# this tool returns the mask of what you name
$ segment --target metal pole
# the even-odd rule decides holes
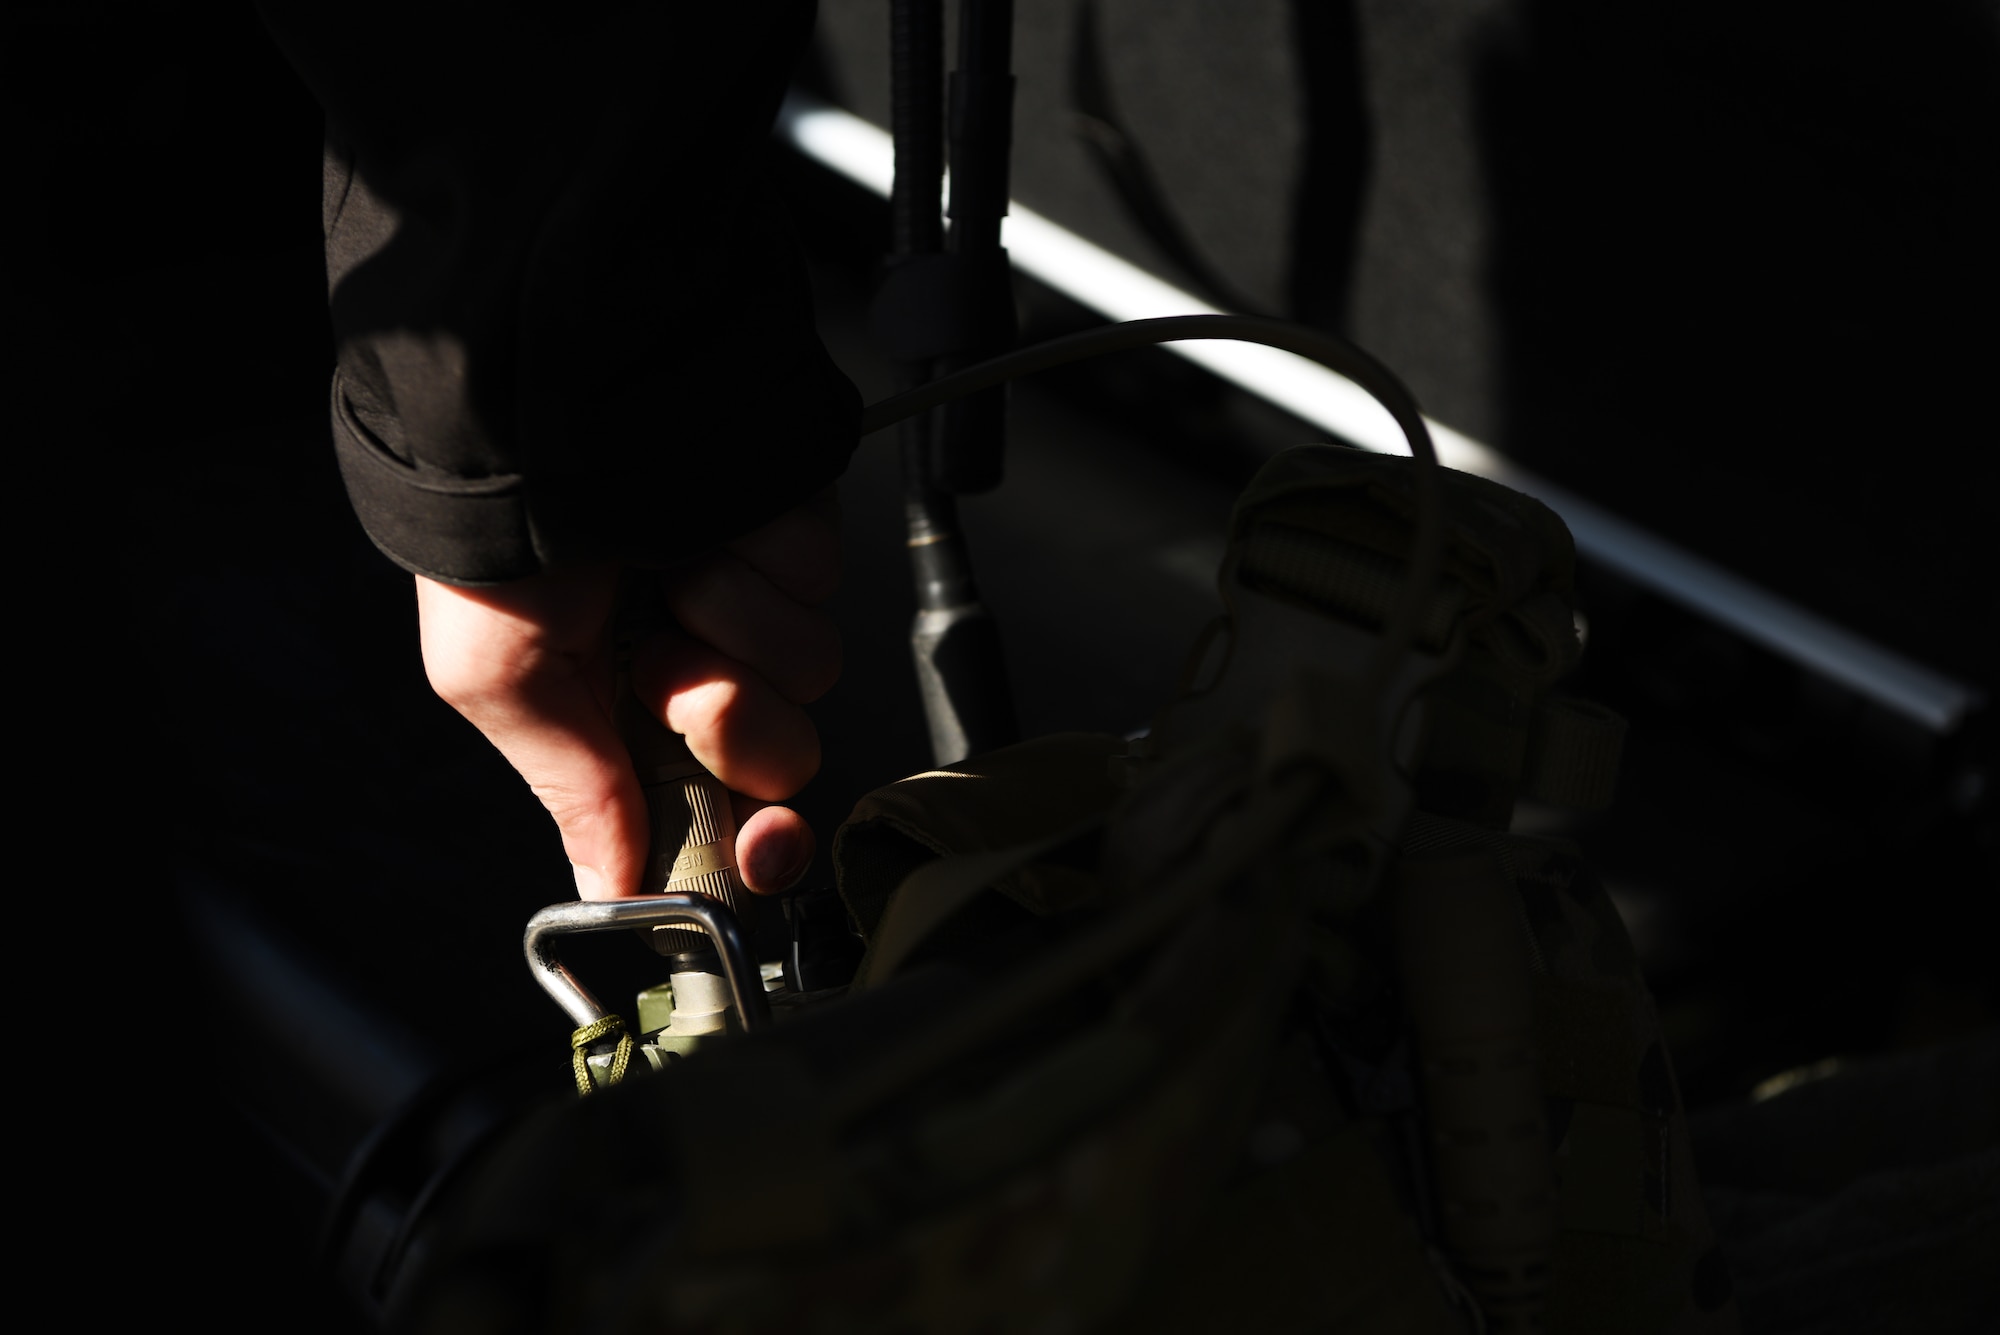
[[[965,541],[958,528],[955,500],[936,475],[943,413],[914,417],[900,428],[908,546],[917,606],[911,632],[912,652],[936,764],[945,765],[1010,742],[1018,736],[997,626],[980,598]],[[892,126],[895,150],[890,267],[930,264],[936,282],[948,282],[941,218],[944,136],[942,0],[894,0],[892,7]],[[929,326],[896,330],[900,346],[921,348],[928,338],[949,340],[949,311],[943,319],[904,316],[904,324]],[[936,376],[941,366],[935,347],[930,355],[906,363],[902,379],[907,389]],[[1004,132],[998,208],[1005,209]],[[997,250],[999,213],[992,213],[992,249]],[[1011,6],[1003,6],[1003,16],[1011,24]],[[955,242],[964,229],[954,222]]]

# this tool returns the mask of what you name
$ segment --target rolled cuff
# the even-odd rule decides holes
[[[389,559],[410,572],[448,583],[470,586],[496,584],[533,575],[544,567],[532,539],[524,478],[517,474],[465,479],[424,470],[400,460],[356,417],[343,376],[336,370],[331,387],[332,434],[339,466],[352,504],[370,539]]]

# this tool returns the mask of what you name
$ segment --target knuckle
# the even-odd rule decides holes
[[[569,838],[589,838],[614,823],[616,814],[604,794],[586,792],[558,779],[544,779],[529,786],[562,832]]]
[[[460,713],[471,712],[491,691],[490,684],[457,663],[435,664],[426,662],[426,675],[433,692],[442,700]]]
[[[456,711],[470,717],[489,711],[498,704],[523,693],[529,673],[525,664],[460,658],[426,662],[426,675],[433,692]]]
[[[741,711],[743,692],[740,683],[725,677],[719,677],[674,693],[667,702],[666,723],[674,730],[690,737],[727,739]]]

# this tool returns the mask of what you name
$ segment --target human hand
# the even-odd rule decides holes
[[[832,620],[820,609],[838,581],[837,504],[831,490],[715,552],[660,574],[664,602],[680,628],[654,635],[635,649],[632,671],[634,693],[732,791],[738,824],[737,859],[746,886],[759,893],[781,892],[803,874],[815,849],[813,832],[795,812],[775,804],[795,794],[819,768],[818,736],[801,706],[821,696],[839,676],[840,650]],[[432,687],[491,741],[530,785],[557,823],[582,898],[603,900],[638,893],[648,847],[647,815],[634,769],[614,723],[611,627],[620,574],[616,564],[567,568],[491,588],[462,588],[416,577],[423,662]]]

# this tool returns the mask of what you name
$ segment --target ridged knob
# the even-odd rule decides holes
[[[630,755],[647,804],[650,841],[641,893],[696,893],[717,900],[730,910],[747,934],[753,921],[736,862],[736,825],[728,791],[693,755],[684,737],[671,731],[633,694],[632,657],[649,628],[660,623],[658,592],[651,572],[627,571],[621,591],[615,642],[616,675],[614,721]],[[647,941],[662,954],[678,954],[707,947],[707,935],[693,928],[659,927],[646,932]]]
[[[644,893],[698,893],[722,902],[742,922],[748,911],[747,895],[736,864],[736,827],[728,792],[714,776],[696,766],[693,772],[644,786],[652,839],[642,889]],[[664,955],[699,949],[708,943],[701,931],[678,927],[660,927],[649,933],[649,944]]]

